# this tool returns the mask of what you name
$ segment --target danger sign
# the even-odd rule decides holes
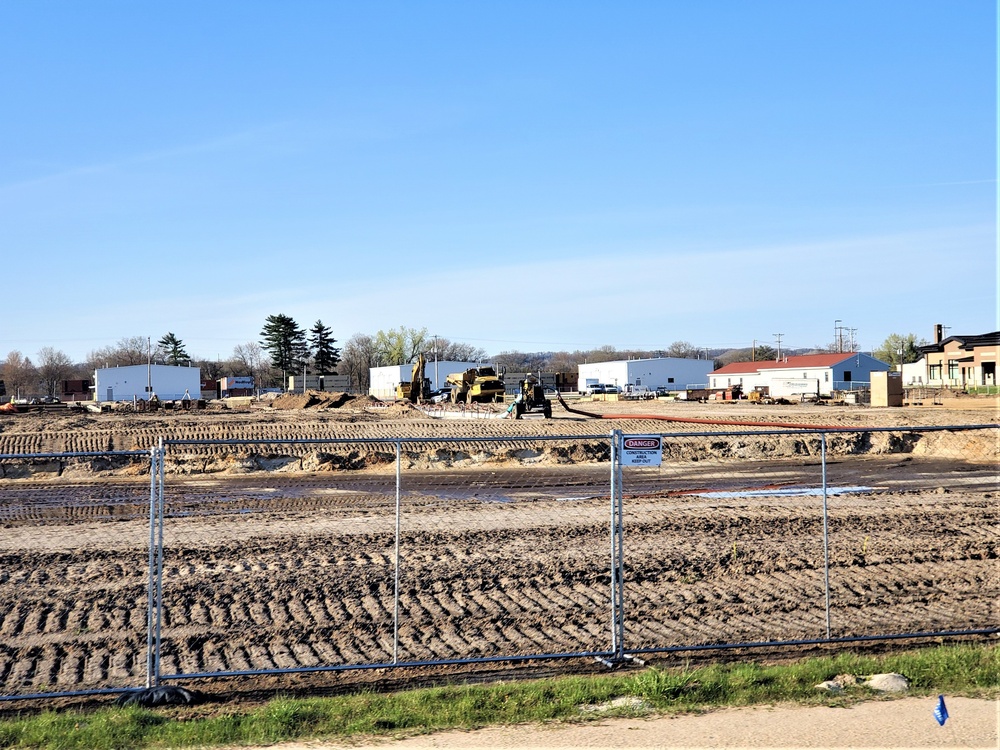
[[[627,435],[623,437],[620,465],[633,466],[660,466],[662,461],[662,438],[658,435]]]

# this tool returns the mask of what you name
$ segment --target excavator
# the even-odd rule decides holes
[[[446,383],[451,386],[451,403],[477,402],[481,403],[499,401],[503,399],[505,392],[505,386],[501,377],[493,367],[489,366],[471,368],[461,373],[453,373],[446,376]]]
[[[396,398],[406,400],[412,403],[417,403],[429,400],[431,396],[431,386],[430,379],[425,377],[426,359],[423,353],[420,353],[413,365],[410,382],[404,381],[398,384],[396,390]],[[420,385],[414,388],[415,383]]]

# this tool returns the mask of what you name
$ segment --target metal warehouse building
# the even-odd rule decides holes
[[[670,391],[680,391],[692,387],[705,387],[708,382],[708,375],[713,369],[713,361],[682,358],[662,357],[658,358],[622,360],[578,365],[579,378],[578,389],[582,392],[587,386],[599,383],[613,385],[621,388],[627,385],[645,386],[651,389],[664,388]]]
[[[201,379],[200,368],[152,364],[154,365],[138,365],[96,369],[95,378],[95,401],[117,401],[137,399],[148,400],[151,394],[155,394],[159,400],[176,400],[184,398],[185,394],[193,400],[201,397]]]
[[[369,395],[384,400],[396,398],[396,387],[402,382],[409,382],[412,376],[413,364],[405,364],[370,368],[370,378]],[[454,373],[461,373],[471,368],[481,367],[483,363],[469,362],[443,361],[434,362],[430,361],[425,364],[425,377],[430,379],[432,390],[438,390],[443,389],[447,375]]]

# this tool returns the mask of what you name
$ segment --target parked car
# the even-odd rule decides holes
[[[619,394],[622,392],[620,387],[613,385],[608,384],[604,386],[604,393],[609,394]]]

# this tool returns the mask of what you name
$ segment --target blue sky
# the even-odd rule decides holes
[[[55,346],[77,360],[123,337],[176,333],[195,357],[228,357],[235,345],[258,339],[266,315],[289,314],[305,327],[322,318],[338,340],[403,325],[484,348],[486,352],[666,347],[677,339],[708,347],[770,343],[781,332],[783,349],[833,342],[835,319],[856,330],[860,348],[871,349],[895,332],[930,338],[936,322],[955,334],[997,330],[997,25],[995,4],[984,0],[934,1],[523,3],[259,2],[228,3],[20,2],[0,4],[0,246],[8,276],[1,295],[0,359],[15,348],[33,359],[41,346]]]

